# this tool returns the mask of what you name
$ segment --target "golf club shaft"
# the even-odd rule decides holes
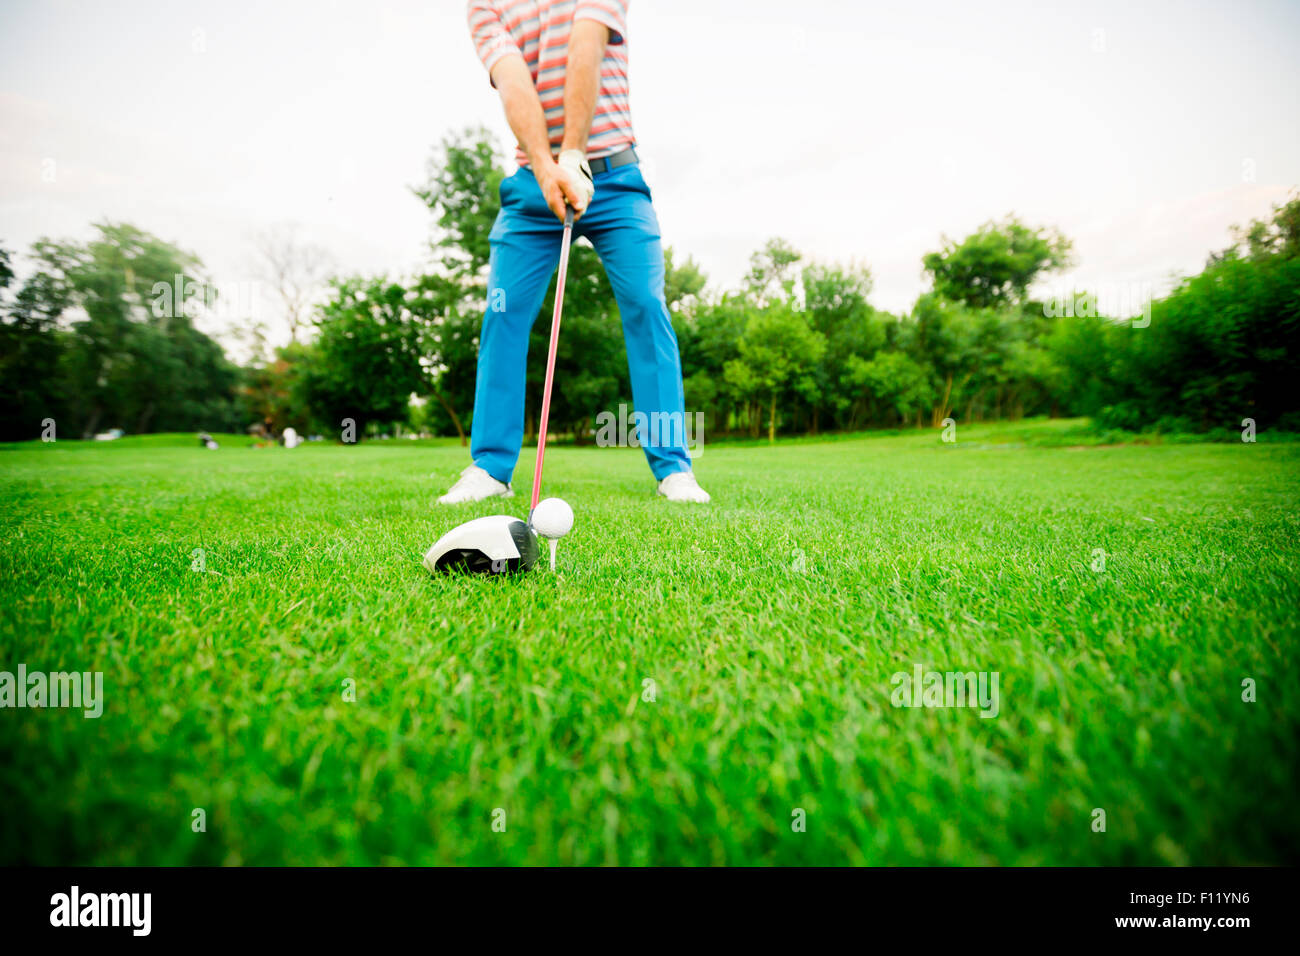
[[[529,517],[538,504],[547,436],[548,422],[557,349],[574,215],[573,208],[566,205],[566,209],[549,345],[539,426],[537,449]]]

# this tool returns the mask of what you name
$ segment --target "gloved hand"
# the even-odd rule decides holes
[[[558,158],[558,166],[566,172],[575,191],[579,193],[580,203],[574,203],[575,217],[585,211],[594,195],[594,179],[588,162],[583,151],[575,149],[562,150]]]

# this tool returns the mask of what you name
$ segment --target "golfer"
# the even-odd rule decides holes
[[[622,321],[635,407],[645,421],[668,424],[638,435],[661,494],[672,501],[706,503],[710,497],[695,480],[686,446],[684,397],[679,350],[664,296],[664,261],[657,218],[638,161],[628,102],[626,0],[469,0],[468,23],[477,52],[501,98],[509,124],[517,140],[519,170],[500,184],[501,207],[492,230],[488,303],[481,329],[471,441],[472,463],[439,503],[452,504],[514,494],[510,485],[523,437],[526,362],[529,334],[559,259],[566,203],[575,210],[575,236],[586,236],[597,250],[615,295]]]

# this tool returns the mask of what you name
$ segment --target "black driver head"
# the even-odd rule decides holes
[[[488,574],[527,571],[533,566],[539,555],[538,538],[523,520],[501,516],[477,519],[459,527],[446,535],[431,549],[425,560],[426,567],[435,572],[460,572]]]

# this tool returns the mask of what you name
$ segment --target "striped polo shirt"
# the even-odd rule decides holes
[[[563,98],[568,42],[573,21],[591,18],[605,25],[611,31],[600,71],[599,90],[588,140],[587,155],[592,159],[616,153],[635,143],[628,101],[626,22],[628,0],[468,0],[468,23],[477,52],[488,72],[501,57],[514,53],[522,55],[533,79],[546,119],[553,154],[559,152],[564,132]],[[517,161],[523,166],[527,161],[522,150],[517,151]]]

